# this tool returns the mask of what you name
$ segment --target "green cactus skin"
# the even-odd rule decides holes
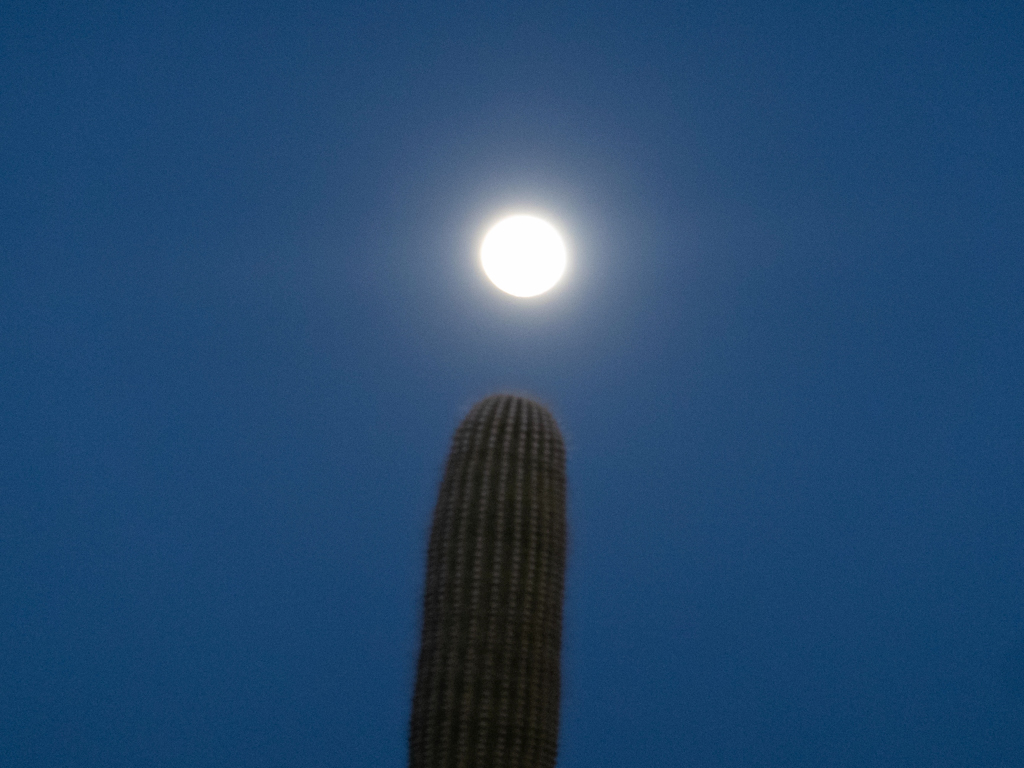
[[[410,768],[553,768],[556,760],[559,707],[561,630],[565,561],[565,450],[557,424],[547,410],[529,399],[510,395],[495,395],[476,404],[455,432],[435,510],[429,544],[421,645],[410,727]]]

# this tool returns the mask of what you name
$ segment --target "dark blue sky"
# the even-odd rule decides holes
[[[0,2],[0,764],[5,768],[183,766],[403,766],[428,524],[450,434],[472,402],[498,389],[532,393],[560,420],[569,447],[570,529],[560,767],[1024,766],[1024,9],[1014,2],[764,3],[56,3]],[[545,212],[572,242],[572,274],[545,298],[517,301],[490,287],[474,261],[482,226],[512,207]]]

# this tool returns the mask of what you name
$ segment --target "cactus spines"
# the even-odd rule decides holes
[[[545,409],[528,398],[497,394],[476,404],[455,432],[434,515],[429,543],[421,645],[410,727],[410,768],[554,768],[556,756],[559,707],[561,626],[565,560],[565,453],[557,424]]]

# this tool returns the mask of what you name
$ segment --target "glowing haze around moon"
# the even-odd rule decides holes
[[[518,297],[532,297],[545,292],[555,285],[564,273],[567,261],[567,249],[559,233],[550,223],[532,215],[514,215],[501,220],[490,229],[482,241],[480,253],[482,267],[489,279],[501,290]]]

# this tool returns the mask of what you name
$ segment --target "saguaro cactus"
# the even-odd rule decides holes
[[[556,758],[560,678],[561,622],[565,559],[565,463],[563,443],[555,420],[543,407],[525,398],[501,394],[484,399],[471,410],[455,433],[435,510],[429,544],[421,646],[411,717],[410,768],[553,768]]]

